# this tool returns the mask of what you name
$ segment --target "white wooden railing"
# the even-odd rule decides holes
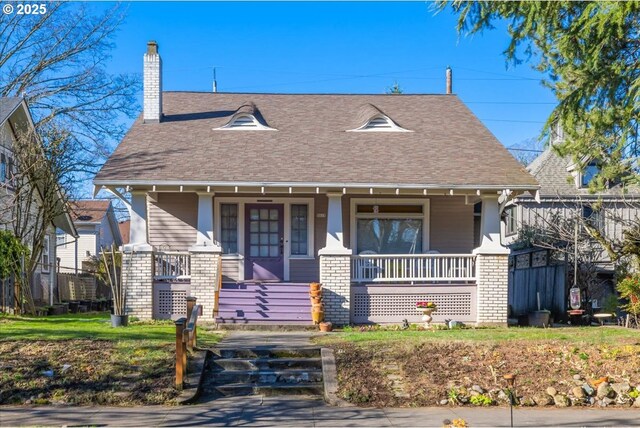
[[[351,272],[352,281],[361,283],[366,282],[428,282],[451,281],[462,281],[466,282],[475,280],[475,256],[470,254],[410,254],[406,255],[352,255]]]
[[[170,280],[174,279],[183,280],[190,279],[190,255],[186,252],[154,252],[155,268],[155,274],[154,279],[159,280]]]

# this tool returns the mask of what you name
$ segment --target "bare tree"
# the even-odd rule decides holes
[[[91,176],[110,153],[115,142],[121,139],[124,131],[123,118],[132,117],[138,108],[135,96],[140,86],[139,76],[130,74],[110,74],[105,70],[113,46],[113,39],[119,25],[123,21],[126,7],[119,3],[103,12],[98,5],[87,3],[46,2],[46,14],[0,14],[0,96],[24,96],[30,107],[37,132],[51,127],[66,134],[65,139],[74,140],[74,161],[69,171],[77,180],[85,176]],[[47,138],[46,130],[43,134],[43,141]]]
[[[9,172],[9,182],[8,191],[4,196],[4,203],[0,205],[0,219],[4,219],[4,227],[11,229],[20,242],[31,249],[24,261],[22,268],[25,274],[22,280],[15,281],[16,311],[25,310],[33,314],[35,310],[28,279],[32,277],[40,263],[46,235],[51,229],[55,219],[65,214],[66,208],[66,197],[63,185],[67,175],[74,162],[73,149],[76,140],[70,137],[68,132],[59,130],[50,125],[37,133],[32,129],[27,129],[17,132],[13,150],[15,165]],[[21,295],[27,307],[21,308]],[[39,140],[40,135],[45,135],[43,141]]]

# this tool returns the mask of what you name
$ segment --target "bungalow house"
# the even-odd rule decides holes
[[[191,293],[204,306],[204,317],[226,323],[270,322],[275,323],[305,322],[309,312],[308,282],[317,281],[323,284],[325,318],[337,324],[380,322],[420,321],[415,302],[432,299],[438,306],[434,320],[454,319],[481,324],[507,324],[507,260],[509,252],[500,242],[500,200],[525,191],[535,191],[539,185],[451,91],[437,95],[341,95],[162,92],[161,62],[156,42],[149,42],[144,59],[144,111],[94,179],[96,190],[104,187],[127,202],[130,212],[130,241],[124,248],[123,276],[128,289],[128,312],[141,318],[170,317],[184,310],[184,296]],[[480,245],[474,249],[474,204],[482,201]]]
[[[80,273],[84,271],[83,263],[98,255],[101,249],[113,245],[120,247],[123,242],[120,234],[120,230],[113,206],[109,200],[76,200],[69,203],[72,218],[78,234],[77,239],[60,229],[57,230],[58,254],[59,271],[65,273]]]
[[[20,135],[35,135],[34,126],[28,106],[25,100],[21,98],[0,97],[0,229],[14,231],[16,196],[15,174],[21,168],[16,159],[16,146],[21,140]],[[35,301],[50,305],[53,301],[53,290],[56,286],[56,263],[57,249],[55,235],[56,228],[63,230],[71,236],[76,236],[76,231],[68,214],[64,213],[57,216],[47,232],[41,249],[30,249],[41,253],[40,260],[30,280],[31,292]],[[13,289],[3,282],[2,295],[0,301],[5,310],[13,306]],[[23,226],[29,227],[35,219],[37,209],[32,206],[33,215],[24,217],[26,222]],[[65,203],[60,195],[60,204]],[[33,144],[40,144],[37,140]],[[33,201],[38,204],[38,200]]]

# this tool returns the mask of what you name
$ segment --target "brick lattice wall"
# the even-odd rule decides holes
[[[320,282],[322,283],[323,295],[323,300],[325,307],[325,320],[333,323],[337,325],[346,325],[350,323],[351,301],[351,257],[348,255],[322,255],[320,258]]]
[[[496,325],[507,326],[508,296],[508,255],[504,254],[478,254],[476,261],[477,291],[477,300],[478,304],[477,317],[477,321],[478,325]]]
[[[153,269],[153,252],[133,252],[133,253],[123,253],[122,279],[123,284],[126,288],[126,314],[142,319],[152,319],[153,313]]]
[[[191,260],[191,296],[196,297],[197,301],[196,303],[202,305],[203,309],[202,318],[205,320],[213,320],[213,313],[216,287],[218,286],[218,270],[220,253],[214,252],[190,252]]]

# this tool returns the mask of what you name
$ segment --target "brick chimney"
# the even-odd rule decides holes
[[[143,69],[144,73],[143,82],[144,90],[143,99],[143,115],[144,123],[157,123],[161,121],[163,115],[162,108],[162,62],[158,50],[158,44],[154,41],[147,42],[147,51],[144,55],[144,64]]]
[[[448,66],[446,70],[446,94],[452,94],[452,69]]]

